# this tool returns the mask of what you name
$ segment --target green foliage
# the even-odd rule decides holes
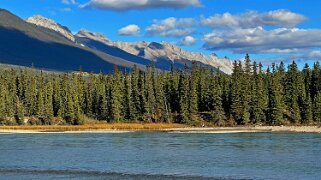
[[[269,74],[267,75],[268,81],[268,98],[267,117],[267,122],[265,123],[272,125],[281,125],[284,123],[283,112],[282,92],[281,77],[281,73],[274,71],[273,74]]]
[[[251,90],[251,100],[250,105],[251,123],[254,124],[261,124],[265,122],[266,121],[266,117],[265,115],[267,107],[267,95],[264,82],[266,78],[263,73],[261,69],[261,67],[259,64],[259,68],[256,63],[255,61],[253,64],[253,74],[251,86],[250,92]]]
[[[188,71],[187,73],[188,69],[187,66],[186,66],[183,72],[180,73],[178,94],[179,98],[179,122],[184,123],[190,123],[188,107],[189,107],[188,95],[189,93],[189,88]]]
[[[34,70],[11,69],[13,70],[0,69],[0,124],[23,124],[27,122],[31,124],[44,124],[48,125],[61,124],[70,124],[77,125],[85,123],[85,119],[89,118],[111,122],[129,122],[133,121],[150,122],[176,122],[194,125],[208,123],[221,126],[236,124],[243,125],[254,124],[261,125],[306,124],[321,123],[321,69],[319,63],[315,63],[312,70],[306,65],[301,72],[295,63],[290,64],[286,70],[283,63],[273,65],[264,71],[261,64],[252,63],[249,55],[246,55],[244,63],[235,61],[233,75],[228,75],[213,71],[206,67],[200,67],[195,61],[190,68],[186,65],[182,70],[173,69],[169,72],[159,72],[152,66],[147,66],[144,72],[135,66],[130,73],[121,73],[116,66],[113,74],[91,74],[80,72],[63,74],[42,72]]]
[[[119,73],[117,68],[116,66],[114,73],[114,75],[112,79],[112,84],[110,92],[110,98],[111,100],[110,107],[109,107],[111,111],[110,116],[110,120],[113,122],[120,122],[122,118],[122,98],[123,87],[122,89],[123,81],[123,75]]]
[[[189,98],[188,106],[189,112],[192,116],[193,115],[198,113],[198,102],[197,87],[198,77],[199,71],[196,62],[193,62],[191,75],[189,85]]]
[[[212,103],[211,101],[212,116],[214,124],[219,125],[224,125],[227,118],[226,119],[225,113],[223,107],[223,101],[222,99],[223,95],[222,86],[219,81],[220,76],[216,76],[218,77],[213,77],[211,80],[211,86],[210,86],[212,90]]]
[[[314,100],[314,112],[313,117],[314,115],[314,120],[319,123],[321,122],[321,91],[317,92],[317,93]]]

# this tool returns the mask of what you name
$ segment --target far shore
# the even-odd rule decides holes
[[[269,133],[278,133],[282,132],[297,133],[321,133],[321,126],[249,126],[227,127],[189,127],[184,125],[176,124],[129,124],[131,123],[125,124],[119,123],[121,124],[94,124],[90,125],[70,126],[0,126],[0,134],[13,133],[122,133],[143,131],[154,132],[181,133],[246,133],[260,133],[264,132]]]

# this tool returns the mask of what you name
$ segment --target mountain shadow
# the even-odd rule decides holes
[[[36,68],[41,68],[59,70],[78,70],[81,66],[84,71],[91,72],[103,72],[107,73],[112,71],[114,67],[114,64],[105,61],[98,56],[91,52],[75,47],[64,44],[53,42],[47,42],[32,38],[22,32],[17,30],[0,27],[0,62],[3,63],[19,65],[26,66],[30,66],[33,64]]]

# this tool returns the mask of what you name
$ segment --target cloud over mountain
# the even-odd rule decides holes
[[[196,43],[196,39],[193,37],[191,36],[187,36],[183,38],[178,44],[179,45],[186,46],[190,46],[195,44]]]
[[[171,36],[177,37],[181,37],[186,36],[192,33],[193,30],[190,27],[197,22],[192,18],[180,18],[170,17],[163,20],[155,20],[154,19],[153,24],[146,28],[146,30],[147,34],[152,35]]]
[[[255,53],[288,53],[297,52],[299,48],[301,50],[305,50],[311,48],[317,48],[321,47],[321,29],[309,29],[287,28],[279,28],[271,30],[266,30],[261,27],[256,28],[240,29],[235,29],[230,31],[226,31],[214,32],[204,35],[203,40],[205,41],[204,48],[212,50],[230,50],[236,53],[244,53],[248,52]]]
[[[212,32],[205,33],[202,39],[204,43],[203,47],[208,50],[227,50],[236,53],[268,54],[277,56],[278,57],[268,58],[265,62],[274,62],[281,61],[281,59],[317,59],[321,59],[320,54],[318,50],[321,46],[321,29],[310,29],[298,28],[298,24],[308,19],[308,18],[303,15],[284,9],[279,9],[266,12],[249,11],[239,14],[232,14],[228,12],[222,14],[218,14],[208,17],[201,17],[200,21],[200,25],[212,28]]]
[[[130,35],[135,35],[139,34],[140,28],[138,25],[134,24],[129,24],[131,25],[128,25],[122,28],[117,31],[119,35],[129,36]]]
[[[141,9],[160,8],[183,8],[189,6],[199,6],[201,1],[197,0],[134,0],[136,1],[128,0],[90,0],[90,1],[80,6],[83,8],[88,7],[90,7],[102,9],[120,11],[124,11],[136,9]]]
[[[260,13],[256,11],[250,11],[240,14],[233,15],[229,13],[220,14],[216,14],[207,18],[203,17],[201,19],[201,24],[205,26],[215,27],[215,28],[219,27],[238,28],[254,28],[260,26],[267,26],[290,27],[295,27],[299,23],[304,22],[307,18],[300,14],[295,13],[285,9],[276,10]]]

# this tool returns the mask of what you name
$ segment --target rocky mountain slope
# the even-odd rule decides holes
[[[34,15],[36,16],[32,16],[26,19],[26,22],[39,26],[53,30],[60,33],[62,35],[68,39],[74,42],[75,42],[75,39],[73,35],[68,28],[61,25],[57,23],[50,19],[43,17],[39,15]]]
[[[59,70],[76,70],[81,66],[87,71],[99,71],[108,72],[112,71],[114,65],[124,68],[131,68],[136,64],[143,70],[146,65],[153,64],[159,69],[169,70],[173,66],[181,69],[185,64],[190,65],[194,61],[203,66],[207,66],[215,69],[219,69],[223,72],[229,74],[232,72],[232,61],[226,58],[221,59],[214,55],[204,55],[200,53],[189,52],[182,49],[177,46],[167,42],[144,42],[146,41],[133,42],[113,41],[101,34],[82,29],[75,35],[66,27],[57,23],[50,19],[37,15],[29,17],[25,21],[5,10],[0,10],[0,63],[5,63],[19,65],[29,65],[33,64],[38,67]]]
[[[24,66],[29,66],[33,65],[38,68],[46,69],[59,70],[59,71],[78,70],[81,65],[84,71],[91,72],[112,72],[115,64],[122,69],[129,69],[134,66],[135,63],[86,47],[82,47],[78,45],[70,39],[65,37],[60,30],[53,28],[59,26],[48,26],[48,28],[42,27],[38,22],[38,25],[28,23],[6,10],[0,8],[0,63]],[[140,68],[146,67],[138,64]]]
[[[81,29],[78,34],[75,35],[76,41],[78,45],[91,48],[100,51],[120,58],[129,60],[134,63],[145,65],[151,64],[151,61],[140,57],[129,53],[117,47],[116,47],[110,43],[111,41],[101,34],[99,33],[95,33],[87,31],[88,30]]]
[[[81,40],[85,38],[93,40],[101,43],[107,46],[112,47],[116,47],[133,55],[146,59],[153,61],[161,67],[159,68],[170,67],[170,64],[174,64],[182,67],[185,63],[190,64],[193,60],[203,65],[207,65],[216,68],[218,68],[222,71],[228,74],[232,73],[232,61],[226,58],[222,59],[219,58],[215,55],[209,55],[207,56],[201,53],[197,53],[185,51],[178,47],[170,43],[166,42],[157,43],[155,42],[147,42],[143,41],[135,42],[111,41],[103,35],[99,33],[91,32],[82,28],[75,36],[77,41],[85,46],[89,45],[88,42]]]

